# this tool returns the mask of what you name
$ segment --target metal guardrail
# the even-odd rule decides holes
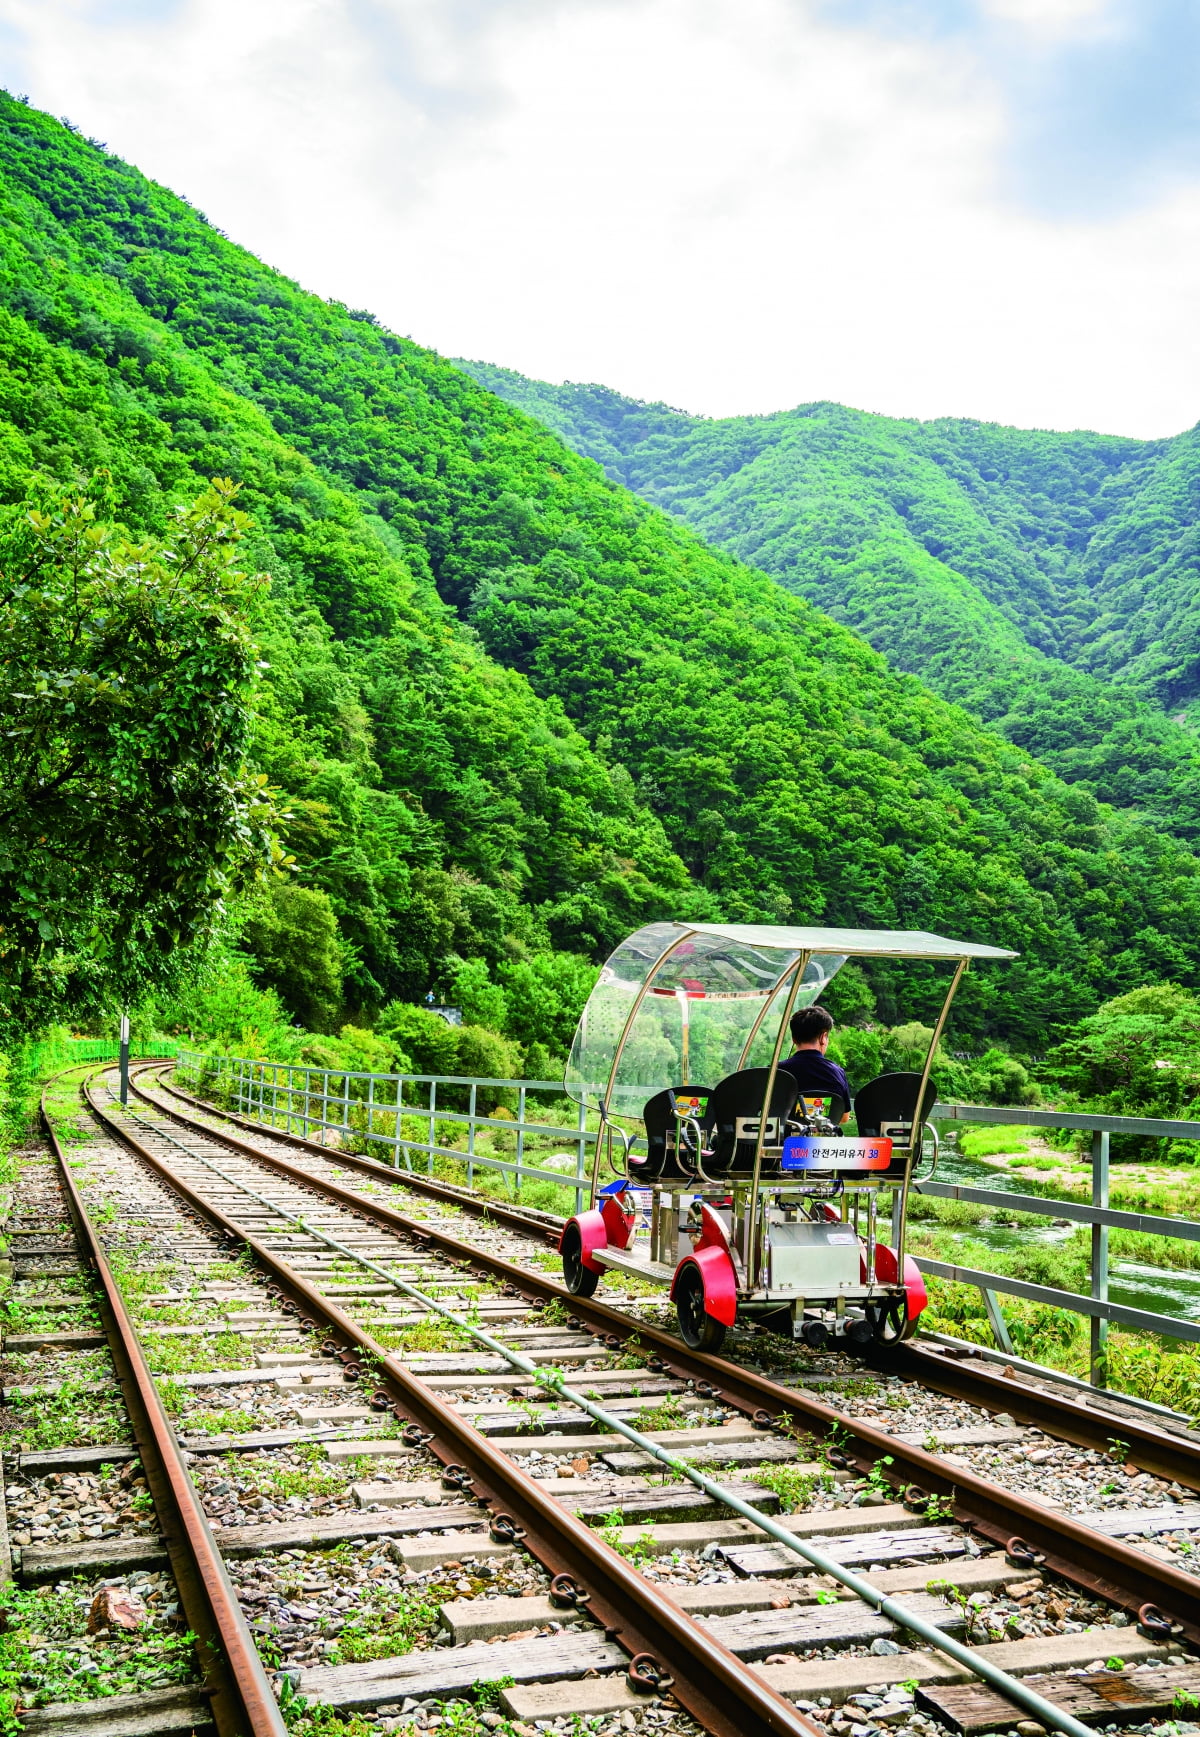
[[[1016,1116],[1021,1127],[1064,1129],[1091,1133],[1091,1204],[930,1182],[914,1185],[920,1194],[1069,1219],[1091,1225],[1090,1296],[923,1258],[922,1269],[934,1276],[979,1286],[997,1345],[1006,1352],[1014,1349],[996,1293],[1020,1296],[1090,1317],[1090,1373],[1092,1385],[1102,1387],[1107,1383],[1107,1330],[1110,1322],[1191,1342],[1200,1342],[1200,1323],[1114,1304],[1109,1299],[1109,1229],[1127,1228],[1189,1241],[1200,1241],[1200,1227],[1183,1219],[1118,1211],[1110,1207],[1110,1150],[1112,1133],[1128,1133],[1145,1137],[1200,1140],[1200,1121],[1133,1117],[1023,1108],[946,1104],[934,1107],[933,1120],[1012,1125]]]
[[[181,1049],[178,1062],[190,1069],[206,1068],[242,1115],[294,1133],[315,1129],[354,1136],[384,1150],[392,1167],[412,1170],[414,1156],[422,1160],[430,1175],[437,1156],[465,1164],[469,1186],[477,1168],[512,1177],[518,1196],[525,1180],[543,1181],[575,1189],[575,1211],[583,1210],[590,1185],[588,1151],[596,1139],[581,1105],[574,1128],[528,1118],[528,1094],[565,1096],[562,1082],[412,1074],[384,1074],[266,1062],[250,1058],[214,1056]],[[549,1169],[527,1159],[529,1140],[570,1146],[568,1151],[543,1154],[548,1160],[570,1160],[571,1170]],[[518,1112],[499,1116],[479,1112],[479,1094],[515,1091]],[[479,1135],[513,1137],[513,1161],[477,1149]],[[466,1147],[445,1145],[437,1140],[439,1123],[466,1129]],[[467,1092],[467,1110],[443,1107],[446,1088]],[[424,1137],[413,1137],[403,1124],[424,1123]]]
[[[118,1060],[120,1047],[116,1040],[70,1038],[46,1040],[30,1045],[27,1053],[29,1069],[38,1077],[58,1067],[69,1067],[77,1064]],[[138,1042],[138,1054],[149,1059],[173,1059],[179,1055],[179,1045],[169,1039],[152,1042]]]
[[[466,1164],[469,1183],[478,1167],[514,1177],[518,1193],[525,1178],[574,1187],[577,1211],[582,1210],[588,1189],[587,1153],[596,1138],[581,1107],[574,1129],[527,1119],[528,1093],[563,1097],[561,1082],[406,1074],[376,1074],[179,1051],[180,1064],[214,1073],[244,1116],[294,1132],[315,1128],[356,1136],[386,1149],[392,1166],[412,1170],[414,1154],[423,1158],[428,1173],[439,1155]],[[1200,1241],[1200,1225],[1178,1218],[1124,1211],[1110,1207],[1110,1145],[1113,1132],[1200,1141],[1200,1122],[962,1104],[938,1104],[932,1112],[933,1120],[1068,1129],[1091,1133],[1091,1203],[931,1181],[913,1183],[914,1193],[1085,1223],[1091,1226],[1090,1296],[921,1256],[920,1265],[925,1274],[979,1288],[998,1349],[1015,1355],[998,1296],[1011,1295],[1083,1315],[1090,1319],[1090,1371],[1092,1385],[1105,1386],[1108,1323],[1200,1344],[1200,1323],[1113,1303],[1109,1297],[1109,1230],[1116,1227],[1193,1242]],[[568,1142],[574,1151],[552,1156],[575,1159],[573,1172],[552,1171],[526,1161],[526,1140]],[[515,1119],[478,1113],[479,1092],[515,1091],[519,1102]],[[476,1150],[479,1131],[515,1135],[513,1162]],[[466,1148],[438,1143],[437,1123],[450,1123],[467,1129]],[[468,1108],[464,1111],[439,1107],[438,1094],[448,1088],[467,1088]],[[424,1138],[404,1133],[403,1122],[424,1122]]]

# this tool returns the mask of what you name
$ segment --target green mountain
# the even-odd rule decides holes
[[[1019,948],[1020,964],[969,978],[959,1025],[1042,1042],[1047,1026],[1089,1011],[1106,994],[1163,976],[1200,979],[1200,862],[1176,837],[1104,806],[882,656],[844,625],[613,481],[545,428],[440,357],[379,327],[370,315],[319,300],[230,243],[191,206],[52,119],[8,98],[0,102],[0,495],[17,502],[38,472],[67,481],[104,466],[125,521],[152,529],[214,474],[235,479],[254,522],[253,558],[274,580],[260,635],[271,667],[255,753],[288,800],[296,885],[337,919],[347,1003],[363,1010],[454,981],[463,960],[481,962],[498,983],[578,983],[579,966],[639,921],[665,914],[937,928]],[[258,954],[268,980],[296,901],[285,897]],[[553,995],[526,994],[522,1041],[560,1043],[538,1011]],[[1024,644],[1015,578],[1007,600],[980,600]],[[913,1014],[884,969],[875,977],[883,1017]],[[1056,625],[1050,569],[1039,620]]]
[[[1200,744],[1185,723],[1200,693],[1200,434],[1159,442],[1018,430],[967,421],[905,422],[821,402],[771,416],[712,421],[624,398],[599,386],[547,385],[490,365],[465,363],[476,378],[552,427],[619,481],[856,629],[897,668],[915,673],[1074,783],[1121,807],[1144,810],[1192,841],[1200,840]]]

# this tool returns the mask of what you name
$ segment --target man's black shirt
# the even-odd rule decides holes
[[[798,1081],[802,1095],[806,1097],[828,1097],[835,1094],[842,1098],[847,1109],[851,1105],[852,1094],[849,1082],[843,1069],[816,1049],[800,1049],[779,1064],[779,1071],[786,1071]]]

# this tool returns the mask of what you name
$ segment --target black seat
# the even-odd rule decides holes
[[[807,1118],[812,1119],[821,1118],[832,1123],[837,1134],[842,1132],[841,1123],[850,1107],[847,1101],[837,1093],[818,1094],[801,1090],[798,1095],[794,1113],[795,1119]]]
[[[858,1134],[868,1136],[882,1135],[890,1132],[897,1145],[907,1145],[910,1139],[921,1075],[915,1072],[896,1072],[879,1076],[861,1088],[853,1101]],[[937,1091],[931,1078],[927,1083],[922,1106],[922,1120],[927,1119],[937,1100]],[[903,1175],[906,1159],[895,1157],[885,1175]]]
[[[711,1094],[709,1088],[696,1086],[679,1086],[662,1090],[646,1102],[642,1113],[646,1134],[647,1150],[645,1158],[636,1168],[637,1179],[654,1179],[664,1177],[682,1177],[694,1175],[694,1167],[688,1161],[685,1147],[681,1162],[679,1132],[681,1115],[690,1114],[702,1116]]]
[[[710,1175],[723,1175],[732,1170],[752,1170],[770,1071],[767,1067],[742,1070],[723,1079],[712,1092],[702,1124],[706,1137],[706,1149],[702,1161],[704,1169]],[[774,1130],[768,1128],[766,1144],[778,1146],[782,1142],[784,1122],[792,1115],[799,1091],[798,1083],[790,1074],[780,1071],[776,1075],[767,1114],[775,1123]]]

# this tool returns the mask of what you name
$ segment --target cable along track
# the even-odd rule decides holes
[[[403,1218],[403,1214],[398,1214],[387,1207],[383,1207],[353,1190],[342,1190],[339,1185],[331,1185],[329,1180],[314,1178],[313,1174],[281,1161],[274,1159],[254,1148],[250,1148],[245,1141],[238,1141],[235,1136],[230,1136],[223,1129],[217,1133],[211,1129],[206,1129],[192,1119],[182,1119],[193,1133],[201,1133],[209,1141],[214,1141],[219,1149],[223,1145],[243,1155],[247,1155],[253,1160],[255,1165],[261,1169],[264,1164],[278,1174],[282,1174],[310,1190],[314,1188],[328,1199],[332,1197],[347,1205],[361,1216],[374,1219],[383,1225],[415,1238],[426,1245],[433,1244],[438,1244],[443,1251],[450,1252],[461,1259],[465,1256],[477,1262],[481,1257],[476,1249],[459,1244],[455,1238],[449,1238],[426,1225],[419,1225],[410,1219]],[[676,1341],[668,1341],[666,1336],[659,1336],[649,1330],[649,1337],[662,1337],[663,1341],[667,1341],[667,1348],[676,1362],[682,1362],[682,1364],[701,1365],[707,1369],[715,1367],[723,1379],[732,1374],[745,1378],[749,1372],[739,1372],[730,1365],[714,1358],[707,1358],[699,1357],[694,1353],[686,1353]],[[500,1275],[516,1283],[516,1289],[524,1289],[527,1293],[531,1283],[536,1290],[538,1285],[542,1285],[542,1289],[548,1289],[556,1296],[563,1296],[563,1292],[559,1291],[559,1287],[552,1287],[522,1270],[493,1256],[486,1256],[486,1265],[490,1266],[491,1275],[497,1275],[497,1264]],[[292,1296],[307,1304],[313,1304],[320,1300],[313,1291],[313,1287],[300,1277],[299,1284],[295,1281],[299,1276],[292,1273],[283,1273],[278,1265],[278,1261],[274,1261],[276,1269],[287,1282],[288,1291],[292,1292]],[[364,1169],[372,1174],[373,1178],[380,1178],[380,1169],[366,1160],[347,1159],[341,1154],[330,1164],[333,1155],[327,1152],[321,1152],[321,1148],[314,1148],[304,1143],[310,1152],[319,1153],[330,1169],[336,1164],[340,1166],[348,1162],[352,1166]],[[1175,1570],[1169,1570],[1167,1577],[1171,1588],[1178,1593],[1183,1593],[1184,1598],[1195,1598],[1195,1582],[1191,1582],[1189,1575],[1181,1575]],[[337,1323],[346,1337],[346,1326],[352,1327],[349,1336],[360,1348],[368,1343],[368,1336],[363,1336],[348,1318],[343,1318],[339,1321],[325,1303],[325,1319]],[[639,1325],[630,1324],[627,1318],[620,1317],[612,1310],[606,1310],[602,1304],[592,1304],[592,1309],[601,1311],[605,1317],[615,1317],[616,1322],[622,1326],[626,1337],[632,1331],[640,1332],[644,1342],[644,1337],[648,1336],[648,1330],[643,1324]],[[759,1390],[770,1390],[774,1398],[781,1394],[789,1404],[795,1415],[797,1395],[776,1387],[776,1383],[766,1383],[763,1377],[754,1377],[755,1383],[759,1384]],[[248,1244],[252,1245],[260,1258],[264,1258],[264,1265],[273,1265],[273,1256],[260,1244],[260,1238],[248,1237]],[[1125,1563],[1125,1567],[1135,1569],[1148,1565],[1148,1558],[1138,1551],[1127,1551],[1127,1555],[1131,1556],[1133,1562]],[[215,1212],[208,1208],[208,1217],[222,1224],[226,1230],[233,1230],[233,1226],[224,1212]],[[436,1416],[436,1407],[429,1407],[429,1403],[425,1402],[425,1418],[430,1423],[435,1424],[445,1420]],[[1068,1574],[1082,1584],[1087,1584],[1087,1575],[1078,1573],[1078,1566],[1071,1573],[1071,1565],[1068,1565]],[[936,1534],[927,1531],[923,1541],[926,1548],[926,1555],[929,1555],[929,1546],[936,1544]],[[1113,1542],[1108,1542],[1105,1547],[1101,1543],[1101,1556],[1113,1556]],[[992,1569],[983,1571],[983,1578],[986,1582],[986,1574],[992,1574],[992,1585],[997,1581],[997,1568],[993,1562]],[[570,1298],[570,1303],[577,1313],[585,1313],[579,1305],[580,1299]],[[883,1437],[885,1447],[898,1447],[899,1443],[894,1442],[893,1438]],[[1007,1518],[1001,1531],[1007,1530],[1007,1536],[1011,1537],[1011,1518]],[[872,1541],[870,1548],[875,1553],[882,1553],[882,1547],[878,1542]],[[1002,1569],[999,1574],[1006,1575],[1012,1582],[1013,1569]],[[193,1190],[193,1196],[196,1200],[196,1204],[202,1204],[198,1190]],[[920,1556],[920,1547],[915,1544],[910,1544],[909,1548]],[[162,1167],[162,1160],[149,1157],[149,1162]],[[826,1407],[821,1407],[821,1412],[827,1416],[836,1416]],[[712,1648],[712,1630],[705,1638],[707,1645]],[[780,1582],[789,1588],[795,1589],[795,1581]],[[820,1624],[810,1631],[811,1635],[820,1635]],[[879,1671],[883,1666],[868,1666],[868,1671]],[[854,1549],[851,1547],[851,1560],[862,1560],[860,1547],[860,1556],[854,1559]],[[908,1570],[900,1570],[901,1575],[908,1571],[908,1578],[912,1583],[912,1572]],[[1144,1588],[1144,1581],[1142,1586],[1137,1587],[1136,1596],[1140,1595]],[[479,1482],[475,1485],[480,1489],[485,1489],[485,1483]],[[1123,1550],[1126,1546],[1117,1546],[1117,1556]],[[1129,1653],[1129,1635],[1124,1649]],[[765,1674],[771,1674],[771,1666],[767,1666]],[[300,1145],[293,1138],[289,1145]],[[394,1376],[394,1371],[389,1366],[389,1376]],[[1122,1602],[1129,1603],[1129,1596],[1125,1596]],[[407,1393],[408,1401],[413,1399],[412,1393]],[[830,1521],[830,1530],[838,1529]],[[973,1563],[972,1568],[978,1570],[978,1563]],[[222,1157],[222,1161],[225,1165],[230,1161]],[[846,1522],[842,1522],[842,1530],[846,1530]],[[173,1140],[175,1136],[167,1136],[169,1142]],[[1060,1521],[1063,1516],[1051,1516]],[[964,1579],[964,1575],[959,1571],[959,1579]],[[910,1518],[910,1516],[904,1516],[901,1512],[901,1518]],[[884,1516],[880,1515],[878,1520],[884,1520]],[[923,1456],[932,1460],[934,1456]],[[962,1475],[959,1475],[959,1482],[962,1482]],[[676,1374],[681,1374],[681,1370],[676,1370]],[[172,1109],[172,1115],[178,1115]],[[596,1599],[593,1608],[597,1608]],[[1066,1722],[1070,1729],[1070,1720]],[[388,1172],[382,1172],[386,1177]],[[919,1578],[915,1584],[920,1584]],[[1130,1590],[1125,1587],[1125,1593]],[[754,1398],[760,1397],[755,1393]],[[288,1207],[289,1212],[293,1207]],[[584,1494],[581,1489],[579,1494]],[[968,1574],[966,1579],[971,1579]],[[1178,1583],[1183,1581],[1183,1586]],[[1058,1721],[1063,1724],[1063,1719]],[[245,1216],[245,1208],[242,1215]],[[901,1542],[899,1538],[895,1542]],[[1011,1716],[1011,1708],[1008,1715]]]

